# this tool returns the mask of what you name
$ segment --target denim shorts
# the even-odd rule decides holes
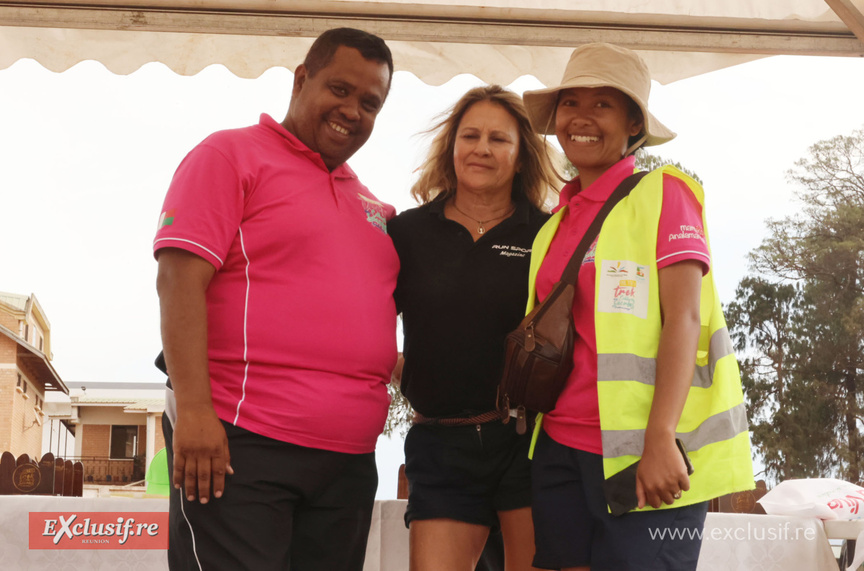
[[[514,422],[503,424],[497,420],[486,424],[465,426],[413,425],[405,439],[406,473],[409,486],[409,497],[405,520],[408,526],[412,520],[437,519],[443,518],[488,526],[494,531],[498,529],[497,512],[517,509],[531,506],[530,463],[527,455],[531,434],[517,435]]]
[[[532,468],[533,515],[536,550],[533,566],[544,569],[590,566],[593,571],[618,571],[637,570],[678,571],[695,570],[701,546],[701,534],[707,512],[708,501],[677,508],[631,512],[618,517],[609,515],[602,487],[603,477],[602,456],[568,447],[552,440],[545,432],[541,432],[535,450]]]

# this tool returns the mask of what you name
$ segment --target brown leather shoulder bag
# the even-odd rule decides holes
[[[546,298],[534,308],[506,338],[505,368],[498,388],[499,408],[517,417],[517,432],[524,433],[526,429],[526,411],[546,413],[553,409],[573,367],[573,346],[575,334],[572,313],[575,285],[582,262],[588,249],[598,234],[604,220],[613,207],[634,188],[647,173],[641,172],[629,176],[615,189],[592,222],[567,265],[560,279]]]

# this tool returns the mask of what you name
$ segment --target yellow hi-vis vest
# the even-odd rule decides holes
[[[673,167],[665,166],[651,172],[612,210],[603,224],[597,241],[594,263],[596,271],[594,315],[598,358],[598,394],[603,453],[604,475],[607,479],[640,459],[644,445],[644,436],[654,392],[656,361],[662,324],[661,320],[656,249],[659,221],[663,199],[663,174],[670,174],[683,180],[703,207],[703,225],[705,229],[704,193],[699,184]],[[669,508],[694,504],[733,492],[754,488],[754,483],[748,427],[738,367],[710,270],[702,279],[700,309],[701,329],[691,386],[676,432],[687,448],[695,470],[690,479],[691,489]],[[534,241],[530,268],[528,312],[533,308],[536,293],[534,280],[564,213],[563,207],[541,229]],[[534,438],[538,435],[543,418],[538,417]]]

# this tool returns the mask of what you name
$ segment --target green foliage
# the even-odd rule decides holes
[[[836,459],[831,455],[833,434],[823,430],[834,408],[817,381],[800,377],[797,365],[799,358],[807,349],[802,344],[804,324],[812,308],[799,285],[775,283],[756,277],[744,277],[736,291],[736,299],[724,309],[739,359],[744,389],[750,415],[752,443],[759,452],[768,478],[780,480],[824,475]]]
[[[679,162],[651,154],[643,149],[636,154],[636,167],[642,170],[651,171],[657,168],[667,165],[673,166],[686,174],[695,180],[701,185],[703,182],[696,173],[682,166]]]
[[[701,184],[702,180],[692,171],[684,167],[680,163],[656,155],[652,155],[643,149],[636,152],[636,167],[642,170],[650,171],[665,165],[672,165],[686,174]],[[564,178],[569,179],[575,178],[578,174],[578,171],[574,165],[565,159],[564,172]]]
[[[396,433],[404,437],[411,425],[414,413],[408,401],[397,386],[392,383],[388,384],[388,390],[391,400],[388,416],[383,431],[384,434],[391,437]]]
[[[742,357],[742,370],[752,421],[753,441],[769,475],[781,479],[793,477],[835,476],[858,483],[864,471],[864,437],[861,433],[864,392],[864,129],[812,145],[809,156],[798,161],[787,177],[799,187],[796,195],[803,207],[798,215],[767,222],[769,236],[750,255],[753,269],[772,281],[747,276],[738,287],[735,301],[728,307],[730,328]]]

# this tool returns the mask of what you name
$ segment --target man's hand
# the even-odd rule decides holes
[[[225,474],[234,474],[230,464],[230,454],[227,437],[221,422],[211,407],[190,407],[178,416],[174,427],[173,444],[174,455],[173,462],[173,480],[175,488],[182,488],[188,500],[193,501],[198,497],[203,505],[208,502],[211,494],[215,498],[221,497],[225,487]]]

